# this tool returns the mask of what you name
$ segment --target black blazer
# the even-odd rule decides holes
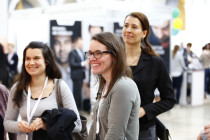
[[[12,61],[14,62],[12,63],[11,65],[9,61],[9,66],[10,70],[17,73],[18,57],[17,53],[14,53],[14,54],[11,59],[11,61]],[[8,58],[8,53],[7,56]]]
[[[85,77],[85,66],[84,68],[81,64],[82,61],[79,55],[76,50],[75,48],[74,50],[70,52],[69,57],[69,62],[71,70],[71,76],[72,80],[83,80]],[[85,55],[83,55],[84,57],[84,61],[85,59]]]
[[[160,114],[169,110],[173,107],[176,102],[175,99],[172,82],[169,76],[169,74],[164,63],[162,59],[156,56],[150,55],[143,53],[142,53],[139,61],[136,67],[133,71],[134,80],[136,83],[138,87],[140,93],[141,101],[141,105],[144,109],[146,113],[147,114],[143,117],[139,119],[140,125],[140,130],[146,130],[150,127],[154,125],[155,125],[155,117]],[[153,102],[155,95],[154,97],[154,92],[157,87],[160,92],[160,95],[161,101],[154,103]]]

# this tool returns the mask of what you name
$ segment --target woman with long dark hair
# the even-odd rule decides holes
[[[176,89],[176,103],[179,104],[180,95],[181,91],[181,87],[183,79],[183,74],[184,70],[188,69],[187,68],[184,61],[184,58],[180,51],[179,52],[180,47],[177,45],[175,45],[173,51],[172,51],[171,68],[171,73],[173,84],[174,92]]]

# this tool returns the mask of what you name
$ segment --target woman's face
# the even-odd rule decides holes
[[[29,75],[34,76],[42,75],[43,73],[45,76],[46,65],[44,57],[41,49],[32,49],[30,48],[26,50],[25,63],[25,68]]]
[[[123,29],[123,33],[122,35],[123,39],[126,44],[137,44],[141,43],[141,39],[145,37],[146,35],[146,31],[143,32],[142,30],[142,26],[139,20],[137,20],[139,19],[131,16],[128,16],[125,20]]]
[[[108,76],[109,77],[111,76],[112,68],[112,64],[114,59],[113,58],[111,54],[109,53],[102,53],[102,54],[101,58],[95,58],[92,54],[89,59],[90,66],[91,64],[92,72],[95,74],[101,74],[104,78]],[[98,50],[102,52],[104,51],[108,51],[106,46],[95,40],[92,40],[90,43],[90,49],[89,51],[93,53],[94,52]]]

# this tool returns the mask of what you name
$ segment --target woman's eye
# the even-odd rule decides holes
[[[40,57],[36,57],[33,59],[37,60],[41,58]]]
[[[129,25],[125,25],[123,26],[127,28],[128,26]]]
[[[96,52],[96,56],[97,55],[103,54],[100,52]]]

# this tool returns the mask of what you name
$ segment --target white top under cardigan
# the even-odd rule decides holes
[[[106,93],[108,89],[108,88],[106,85],[105,88],[102,93],[101,97],[99,101],[99,105],[97,115],[96,129],[96,134],[98,134],[100,129],[99,124],[99,117],[101,104],[103,103],[104,99],[104,97],[103,97]]]

